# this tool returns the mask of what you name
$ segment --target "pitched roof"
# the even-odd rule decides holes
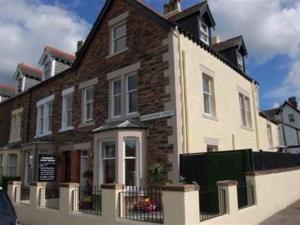
[[[131,120],[127,120],[120,122],[116,122],[108,123],[100,127],[93,130],[93,132],[100,132],[109,130],[120,129],[145,129],[146,127],[145,125],[140,122],[136,120],[130,119]]]
[[[279,123],[278,118],[277,120],[275,116],[279,114],[280,110],[280,107],[272,109],[268,110],[262,111],[258,114],[262,117],[276,124],[278,124]]]
[[[69,53],[65,51],[49,46],[45,46],[45,51],[52,56],[66,61],[72,63],[74,62],[76,58],[75,54],[71,53]]]
[[[0,84],[0,95],[7,96],[11,97],[15,95],[15,88],[12,86],[7,84],[1,83]]]
[[[186,17],[198,12],[200,13],[201,12],[208,7],[208,5],[207,1],[203,1],[193,6],[188,8],[177,14],[168,18],[170,20],[176,22],[174,21],[178,21]],[[214,22],[212,15],[211,18],[213,27],[215,24],[215,20]]]
[[[234,47],[238,47],[243,46],[244,49],[246,54],[247,54],[247,51],[243,40],[243,36],[240,35],[240,36],[235,37],[219,43],[213,45],[213,47],[216,51],[220,51],[219,52],[224,50],[227,49]]]
[[[17,68],[23,75],[27,76],[31,76],[39,80],[43,79],[42,78],[42,70],[40,68],[34,67],[34,66],[22,63],[18,64]]]

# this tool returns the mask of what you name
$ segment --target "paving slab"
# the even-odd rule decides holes
[[[261,225],[299,225],[300,223],[300,200],[298,201],[287,208],[272,216],[263,222],[262,221]]]

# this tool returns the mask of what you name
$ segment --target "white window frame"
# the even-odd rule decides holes
[[[132,93],[136,92],[137,98],[138,96],[138,83],[137,85],[136,89],[131,90],[127,90],[129,89],[129,77],[136,77],[137,81],[138,82],[138,78],[137,73],[134,73],[127,75],[125,79],[126,81],[125,88],[126,86],[126,114],[129,115],[133,115],[138,113],[138,100],[137,103],[137,110],[132,112],[129,112],[130,104],[129,99],[129,95]]]
[[[125,185],[126,181],[126,159],[135,159],[136,168],[135,183],[136,183],[135,186],[139,187],[140,185],[140,172],[141,170],[140,165],[141,167],[140,160],[140,139],[137,137],[125,137],[123,141],[123,146],[122,150],[123,156],[122,154],[123,162],[123,174],[122,179],[123,177],[123,182]],[[135,157],[126,157],[126,141],[130,140],[128,141],[132,140],[136,141],[136,150]]]
[[[200,21],[199,25],[200,27],[200,37],[201,41],[202,41],[208,45],[209,45],[209,29],[208,25],[201,20]],[[203,29],[203,26],[205,26],[206,30]],[[205,39],[203,38],[204,36],[205,38]]]
[[[33,157],[32,153],[30,151],[26,151],[25,154],[25,180],[24,180],[26,185],[29,185],[32,180],[33,176],[32,178],[32,171]],[[29,180],[29,172],[31,175],[31,180]]]
[[[52,128],[53,122],[53,103],[55,99],[55,95],[52,95],[48,97],[40,100],[41,101],[38,101],[36,105],[37,109],[37,119],[36,130],[36,134],[35,138],[43,137],[44,136],[51,135],[53,127]],[[50,104],[52,105],[51,109],[51,113],[49,110],[50,110],[49,106]],[[43,109],[43,114],[41,114],[41,109]],[[52,118],[51,120],[50,122],[50,118]],[[42,125],[41,123],[42,121]]]
[[[62,132],[74,129],[73,122],[73,118],[74,112],[73,108],[74,102],[74,94],[75,88],[73,87],[71,87],[62,91],[62,114],[61,127],[60,132]],[[67,119],[68,121],[67,114],[68,116],[68,111],[72,110],[72,125],[70,126],[67,125]],[[67,99],[70,97],[72,97],[72,109],[67,109]]]
[[[113,139],[107,139],[99,141],[99,169],[98,167],[99,173],[99,185],[104,184],[104,179],[103,162],[106,160],[115,160],[115,178],[117,183],[118,175],[118,153],[118,147],[117,140]],[[114,142],[115,146],[115,157],[105,158],[102,157],[102,151],[103,151],[102,147],[104,142]]]
[[[206,115],[216,117],[216,107],[215,100],[214,85],[214,81],[213,77],[210,76],[204,73],[203,72],[202,80],[203,84],[202,86],[203,94],[203,111],[204,115]],[[209,98],[209,111],[211,112],[206,112],[205,109],[205,96],[208,96]],[[209,84],[209,92],[206,92],[204,89],[204,81],[207,80]]]
[[[126,20],[125,20],[116,24],[111,27],[111,38],[110,42],[111,48],[111,55],[115,55],[122,52],[127,50],[127,25]],[[125,37],[125,45],[124,49],[121,49],[117,51],[115,45],[115,41],[119,41],[118,40],[123,38]],[[121,26],[125,26],[125,33],[122,34],[118,36],[115,36],[115,30],[120,27],[123,27]]]
[[[95,96],[94,92],[95,90],[94,85],[92,86],[90,86],[83,89],[83,121],[85,124],[93,121],[94,119],[94,102]],[[87,112],[87,108],[90,103],[91,105],[91,107],[92,111],[91,109],[92,117],[90,118],[86,118],[88,117]],[[87,100],[87,94],[88,90],[90,90],[92,89],[93,94],[93,98],[89,100]]]
[[[116,119],[116,118],[120,118],[122,115],[122,101],[123,103],[122,99],[123,87],[123,83],[121,77],[116,79],[115,79],[111,81],[111,118]],[[115,99],[116,97],[120,97],[120,114],[116,115],[115,114]],[[119,81],[121,84],[121,88],[120,93],[119,93],[115,95],[114,92],[114,83]]]
[[[23,108],[19,108],[21,109],[17,109],[13,111],[12,110],[11,117],[11,123],[10,138],[9,142],[12,143],[21,141],[21,136],[22,118]]]
[[[252,120],[251,105],[250,98],[246,95],[240,92],[239,93],[239,97],[240,111],[242,123],[241,124],[242,128],[252,129]],[[248,105],[247,103],[248,101]]]

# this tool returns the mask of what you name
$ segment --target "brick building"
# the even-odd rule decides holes
[[[75,61],[68,64],[72,66],[57,74],[53,74],[28,90],[0,105],[0,146],[16,144],[21,153],[20,168],[22,181],[26,184],[38,179],[38,156],[45,154],[57,155],[57,182],[86,182],[85,171],[93,171],[93,180],[95,185],[105,183],[123,183],[127,185],[146,185],[149,180],[149,166],[160,164],[167,172],[164,179],[173,182],[179,182],[179,154],[184,153],[228,149],[248,148],[259,149],[266,146],[267,141],[259,130],[260,126],[265,127],[270,122],[259,116],[257,91],[258,83],[245,74],[245,65],[236,65],[225,58],[226,47],[219,53],[214,49],[210,30],[215,24],[206,1],[183,11],[180,8],[180,1],[171,1],[165,7],[165,15],[163,16],[152,10],[141,1],[133,0],[107,0],[83,46],[77,53]],[[227,47],[234,50],[235,57],[244,57],[246,53],[243,41],[240,39]],[[232,115],[227,118],[219,111],[225,105],[232,107]],[[219,99],[219,89],[235,93]],[[276,125],[272,123],[271,127],[276,135]],[[193,82],[200,83],[198,87],[193,86]]]

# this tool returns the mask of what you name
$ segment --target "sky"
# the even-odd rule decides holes
[[[277,106],[290,96],[296,96],[300,99],[300,0],[208,0],[210,8],[216,22],[214,34],[220,36],[222,40],[243,34],[248,52],[248,56],[246,61],[248,74],[260,83],[260,99],[261,109],[266,109]],[[0,82],[14,83],[12,78],[16,69],[17,64],[23,62],[37,66],[39,58],[45,45],[50,45],[68,51],[75,52],[77,40],[84,40],[91,28],[106,0],[0,0]],[[163,6],[168,0],[144,0],[156,10],[162,12]],[[181,0],[183,9],[200,2],[202,0]]]

